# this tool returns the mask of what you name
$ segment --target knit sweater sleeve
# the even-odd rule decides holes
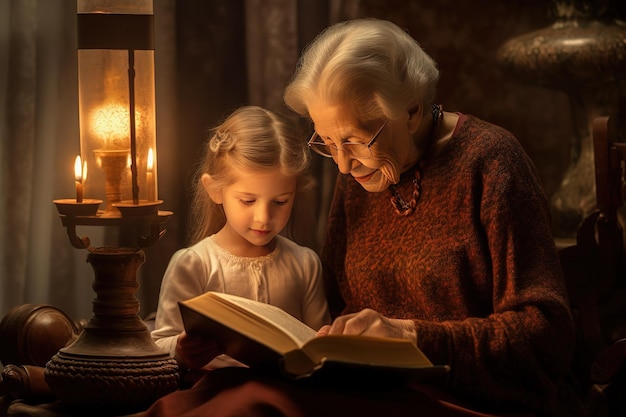
[[[420,346],[436,361],[448,363],[454,370],[448,383],[452,390],[466,399],[484,398],[497,408],[508,401],[531,404],[544,412],[560,408],[560,384],[568,371],[574,345],[572,321],[568,307],[565,286],[549,226],[550,222],[547,205],[531,164],[524,155],[507,154],[500,146],[487,150],[472,176],[472,187],[478,191],[474,200],[467,203],[476,209],[476,228],[484,233],[484,255],[490,262],[490,279],[491,305],[484,315],[437,322],[420,319],[415,320]],[[465,298],[476,281],[469,278],[468,283],[455,301]]]

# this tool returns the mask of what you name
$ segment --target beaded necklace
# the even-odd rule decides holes
[[[398,190],[396,184],[392,184],[389,188],[392,196],[390,200],[396,214],[403,216],[408,216],[414,212],[420,196],[421,166],[421,162],[416,165],[414,173],[412,198],[408,203],[403,199]],[[443,119],[442,105],[431,104],[431,113],[433,122],[429,134],[428,148],[433,145],[436,131]]]

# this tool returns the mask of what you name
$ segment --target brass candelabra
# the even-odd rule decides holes
[[[71,200],[54,200],[72,246],[88,251],[87,259],[95,273],[93,288],[96,294],[93,304],[93,315],[79,336],[73,343],[59,351],[46,365],[45,379],[55,396],[71,407],[98,409],[112,409],[130,412],[143,409],[162,396],[176,389],[179,382],[179,370],[176,361],[154,343],[144,322],[138,315],[140,304],[134,294],[139,286],[135,274],[146,258],[143,249],[156,243],[165,232],[165,223],[172,212],[158,210],[159,201],[135,205],[119,203],[121,215],[117,217],[103,216],[104,212],[98,210],[98,200],[81,204]],[[129,227],[148,230],[146,236],[137,236],[137,247],[92,247],[88,237],[79,237],[76,230],[77,226],[108,226]],[[92,212],[86,212],[85,205],[90,203]]]

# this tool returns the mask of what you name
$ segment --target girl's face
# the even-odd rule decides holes
[[[262,256],[272,252],[274,248],[274,238],[286,225],[290,217],[295,197],[297,179],[293,176],[287,176],[278,168],[263,170],[243,170],[239,171],[235,182],[223,188],[212,197],[215,202],[222,205],[226,216],[226,224],[216,237],[218,244],[230,252],[238,256]]]
[[[354,157],[348,152],[339,151],[332,157],[341,173],[352,175],[357,182],[366,190],[372,192],[380,192],[386,190],[390,185],[398,182],[401,174],[415,163],[416,149],[411,138],[412,130],[408,112],[405,119],[389,120],[378,135],[372,149],[371,158],[361,159]],[[332,142],[339,148],[346,142],[367,144],[385,119],[377,121],[377,125],[365,126],[355,115],[349,107],[340,105],[331,105],[321,102],[309,106],[309,113],[315,125],[315,129],[321,139],[328,143]]]

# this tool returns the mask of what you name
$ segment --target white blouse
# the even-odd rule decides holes
[[[299,245],[283,236],[277,235],[276,248],[271,254],[259,257],[242,257],[231,254],[218,245],[211,235],[190,247],[178,250],[172,257],[166,270],[162,281],[154,329],[151,334],[153,339],[158,346],[174,355],[177,338],[184,328],[177,301],[185,300],[209,291],[218,291],[268,303],[280,307],[315,330],[331,322],[323,285],[321,261],[318,256],[312,249]]]

